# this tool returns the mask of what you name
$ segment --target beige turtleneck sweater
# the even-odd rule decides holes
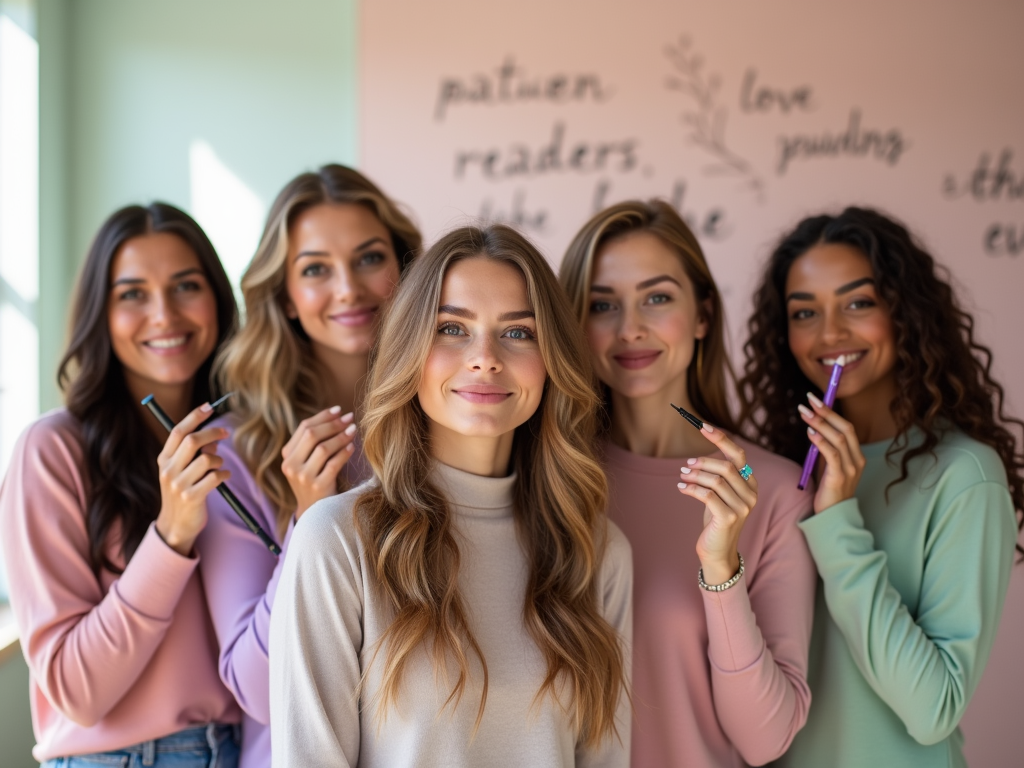
[[[628,700],[623,695],[616,720],[621,740],[607,738],[599,752],[577,752],[572,722],[549,695],[537,702],[547,663],[521,620],[529,566],[516,535],[512,496],[517,477],[485,478],[437,464],[433,478],[448,496],[461,552],[459,583],[473,633],[488,663],[489,689],[483,717],[474,734],[482,683],[479,661],[471,655],[471,677],[458,707],[442,708],[452,686],[436,679],[430,656],[421,648],[405,668],[398,708],[389,708],[384,719],[376,718],[382,655],[371,666],[360,698],[356,689],[392,616],[379,599],[354,522],[353,507],[365,486],[317,503],[303,516],[292,537],[271,620],[270,645],[271,724],[274,768],[325,766],[397,767],[401,766],[490,767],[628,766],[630,716]],[[617,527],[609,522],[607,546],[598,584],[604,615],[622,637],[628,669],[632,621],[632,564],[629,544]]]

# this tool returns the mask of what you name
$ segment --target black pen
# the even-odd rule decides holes
[[[704,422],[694,415],[682,408],[670,403],[671,407],[676,410],[679,414],[697,429],[702,430],[704,426]]]
[[[245,524],[264,544],[275,555],[281,555],[281,549],[267,534],[235,495],[225,484],[217,485],[217,490],[233,510]],[[168,432],[174,428],[175,424],[157,403],[154,396],[150,393],[141,402],[155,417]],[[205,425],[216,416],[215,409],[230,397],[230,392],[210,405],[215,412],[199,426]]]

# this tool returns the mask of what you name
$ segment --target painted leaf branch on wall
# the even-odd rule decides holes
[[[729,149],[726,142],[726,128],[729,110],[720,103],[721,77],[716,74],[707,74],[704,70],[704,58],[691,49],[692,45],[689,37],[681,36],[677,43],[666,46],[665,53],[675,71],[666,78],[666,87],[681,94],[693,103],[682,112],[682,121],[688,130],[688,139],[714,158],[714,162],[703,170],[709,175],[732,176],[739,178],[762,200],[764,195],[764,183],[749,161]]]

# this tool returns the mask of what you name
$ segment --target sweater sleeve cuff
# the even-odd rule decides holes
[[[189,558],[181,555],[165,543],[156,530],[154,522],[150,527],[121,577],[111,587],[127,605],[138,612],[156,619],[169,621],[187,583],[198,565],[198,558]]]
[[[760,658],[764,649],[764,642],[751,606],[747,589],[746,574],[733,587],[721,592],[702,590],[708,632],[709,658],[718,669],[725,672],[737,672],[748,668]]]
[[[835,559],[835,555],[842,551],[843,533],[852,530],[862,530],[864,526],[863,518],[860,512],[858,499],[855,497],[838,503],[798,523],[806,539],[808,546],[820,572],[823,566]]]

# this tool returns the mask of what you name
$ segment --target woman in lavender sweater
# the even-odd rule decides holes
[[[232,413],[216,423],[231,433],[218,449],[232,475],[232,489],[286,551],[293,524],[314,502],[359,484],[369,476],[356,433],[356,420],[370,348],[376,336],[376,312],[391,293],[405,267],[420,250],[421,237],[410,220],[371,182],[353,169],[331,164],[314,173],[303,173],[286,185],[273,205],[258,249],[241,282],[248,322],[218,359],[214,370],[225,391],[233,391]],[[244,710],[241,766],[270,766],[268,633],[270,613],[284,556],[276,558],[250,533],[222,499],[210,497],[210,523],[196,544],[202,555],[203,582],[220,648],[219,673]]]

